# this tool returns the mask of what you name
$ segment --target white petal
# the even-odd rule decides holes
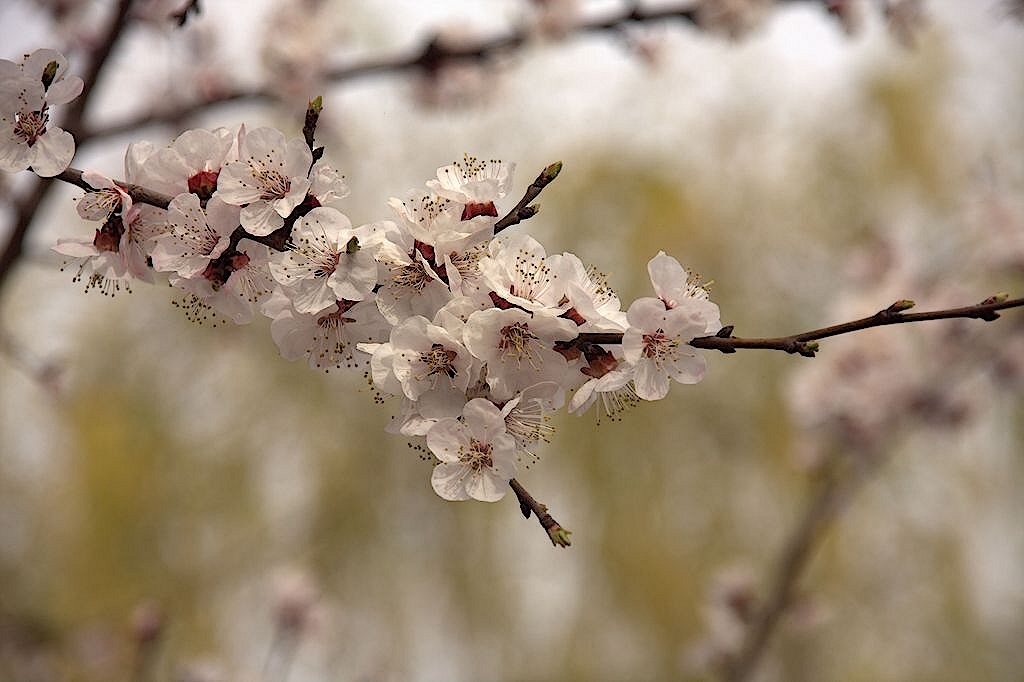
[[[471,471],[466,465],[443,462],[435,466],[431,476],[431,484],[435,492],[444,499],[452,501],[461,501],[471,499],[466,489],[466,477],[470,475]]]

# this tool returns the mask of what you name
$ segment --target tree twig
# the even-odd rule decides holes
[[[530,42],[532,34],[528,27],[520,27],[497,36],[473,42],[453,44],[434,36],[419,48],[384,57],[374,57],[329,70],[323,77],[325,82],[339,84],[371,76],[421,70],[430,72],[449,62],[484,62],[497,55],[519,49]],[[152,124],[177,124],[209,108],[231,103],[269,101],[277,99],[268,87],[238,87],[225,89],[194,101],[178,103],[160,110],[150,111],[116,122],[87,130],[81,140],[82,144],[121,134]],[[612,14],[582,20],[569,30],[568,34],[582,34],[620,31],[629,25],[678,20],[700,29],[699,12],[693,0],[688,0],[661,7],[647,8],[637,3],[628,3],[626,7]],[[818,4],[831,12],[831,0],[778,0],[778,4]]]
[[[777,562],[767,596],[747,630],[738,653],[725,664],[724,679],[728,682],[745,682],[753,675],[772,635],[791,603],[797,586],[839,512],[859,488],[886,459],[880,455],[857,460],[857,466],[843,466],[842,458],[836,455],[827,467],[817,489],[809,499],[797,526],[787,541]]]
[[[963,318],[991,321],[999,318],[997,311],[1024,306],[1024,298],[1009,299],[1004,295],[994,295],[975,305],[916,313],[904,312],[914,305],[912,301],[901,300],[871,316],[785,337],[765,338],[743,338],[731,336],[733,326],[724,327],[717,335],[693,338],[688,344],[694,347],[732,353],[739,349],[760,349],[777,350],[813,358],[819,349],[818,340],[875,327],[932,320]],[[575,342],[614,345],[622,342],[622,333],[580,333]]]
[[[557,177],[562,168],[562,162],[558,161],[546,167],[527,189],[524,195],[517,205],[502,218],[495,223],[494,230],[495,234],[534,216],[539,210],[539,206],[530,204],[543,190],[551,182]]]
[[[542,528],[546,531],[551,541],[554,546],[568,547],[571,543],[568,536],[572,533],[557,523],[547,510],[547,506],[537,501],[514,477],[508,483],[518,498],[520,509],[526,519],[530,518],[531,513],[535,515]]]

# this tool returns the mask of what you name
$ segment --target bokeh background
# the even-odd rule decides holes
[[[520,481],[572,532],[573,547],[556,550],[510,496],[497,504],[444,502],[429,487],[430,465],[385,428],[396,405],[377,406],[362,377],[322,375],[279,358],[264,320],[234,328],[195,327],[172,305],[167,287],[140,284],[112,299],[83,292],[48,247],[94,229],[77,218],[69,186],[39,212],[22,263],[0,294],[0,680],[647,680],[715,678],[715,661],[743,635],[734,596],[762,595],[827,457],[882,460],[829,530],[757,674],[763,680],[1012,680],[1024,667],[1024,468],[1021,415],[1022,315],[1009,310],[1000,321],[894,327],[824,343],[816,360],[763,351],[710,356],[707,380],[633,409],[620,423],[558,414],[555,435]],[[99,127],[190,90],[270,80],[283,103],[215,107],[177,127],[149,126],[83,146],[73,165],[120,175],[125,145],[139,138],[165,144],[186,126],[274,125],[297,136],[307,99],[326,96],[319,138],[352,184],[348,213],[357,224],[387,217],[387,203],[466,152],[517,162],[517,193],[549,162],[563,160],[564,172],[542,195],[542,214],[522,226],[554,252],[571,251],[605,272],[626,303],[649,292],[645,262],[662,249],[714,282],[713,297],[738,336],[779,336],[871,313],[903,297],[934,308],[974,303],[998,291],[1024,292],[1024,28],[1007,2],[927,0],[921,19],[889,17],[867,2],[852,35],[815,3],[785,3],[738,35],[674,22],[581,36],[550,33],[485,67],[465,65],[431,80],[404,72],[333,85],[303,80],[320,65],[415,49],[435,32],[471,41],[535,20],[536,9],[514,0],[420,3],[325,0],[321,2],[210,2],[182,29],[154,19],[133,26],[109,67],[89,117]],[[84,1],[58,22],[43,3],[13,0],[0,6],[4,59],[44,46],[80,45],[111,5]],[[909,384],[928,387],[946,408],[922,415],[893,395]],[[835,366],[850,352],[877,364],[869,381]],[[579,2],[584,17],[620,9],[618,2]],[[4,179],[7,198],[22,187],[17,177]]]

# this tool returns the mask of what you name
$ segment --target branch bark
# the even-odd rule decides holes
[[[916,313],[904,312],[914,305],[912,301],[902,300],[868,317],[784,337],[766,338],[743,338],[731,336],[733,326],[724,327],[717,335],[693,338],[688,344],[696,348],[715,350],[725,353],[733,353],[740,349],[760,349],[777,350],[813,358],[819,349],[818,340],[875,327],[934,320],[962,318],[992,321],[1000,317],[997,311],[1024,306],[1024,298],[1009,299],[1002,295],[994,295],[975,305]],[[622,340],[622,333],[581,333],[575,342],[608,345],[620,344]]]

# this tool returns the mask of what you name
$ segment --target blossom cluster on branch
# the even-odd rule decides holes
[[[520,464],[534,462],[537,443],[549,438],[549,414],[565,406],[579,414],[595,404],[612,418],[638,400],[657,400],[667,396],[671,380],[690,385],[703,379],[706,363],[689,341],[721,330],[719,311],[698,278],[662,251],[647,266],[655,295],[636,300],[625,310],[603,275],[571,253],[548,254],[542,244],[525,233],[498,233],[537,212],[527,201],[559,174],[560,163],[545,169],[523,201],[503,218],[498,206],[512,190],[514,164],[469,156],[440,168],[424,187],[389,201],[391,216],[369,224],[354,226],[343,210],[348,185],[312,142],[320,101],[311,103],[303,136],[290,139],[274,128],[187,130],[164,148],[142,141],[128,146],[123,182],[88,171],[79,176],[87,191],[76,207],[81,218],[99,223],[91,237],[59,240],[54,249],[77,266],[75,279],[107,294],[164,276],[181,293],[177,303],[193,321],[248,323],[258,314],[270,318],[271,334],[283,357],[325,370],[344,368],[364,372],[379,394],[401,398],[400,414],[391,430],[422,441],[434,459],[433,488],[443,499],[496,501],[503,497]],[[580,334],[612,334],[617,342],[605,344],[579,339]]]

